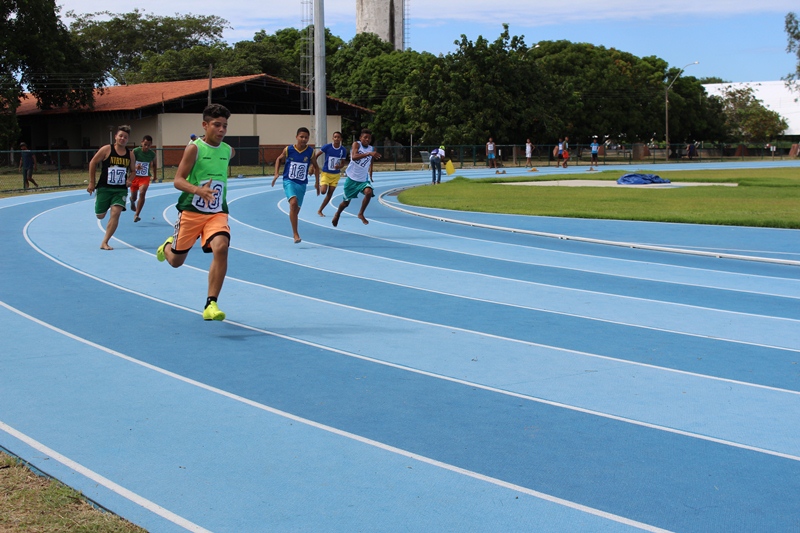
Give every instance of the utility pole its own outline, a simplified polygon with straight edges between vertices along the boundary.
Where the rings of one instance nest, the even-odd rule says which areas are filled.
[[[315,133],[316,149],[320,148],[326,143],[327,137],[327,104],[326,71],[325,64],[326,60],[325,39],[325,28],[323,8],[323,0],[314,0],[314,64],[315,116]]]
[[[208,94],[207,101],[208,105],[211,105],[212,101],[212,91],[213,69],[213,64],[209,64],[209,77]]]
[[[669,139],[669,91],[672,86],[682,74],[686,68],[692,65],[699,64],[699,60],[694,62],[690,63],[681,68],[679,72],[665,90],[665,133],[666,155],[666,162],[669,162],[669,154],[670,150]]]

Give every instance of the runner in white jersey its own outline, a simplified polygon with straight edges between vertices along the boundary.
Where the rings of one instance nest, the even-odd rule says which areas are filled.
[[[339,206],[332,220],[332,226],[337,227],[341,214],[353,199],[363,192],[364,197],[358,217],[364,225],[369,223],[365,217],[364,213],[373,195],[373,190],[371,186],[372,176],[372,166],[374,159],[380,159],[380,155],[370,144],[372,136],[371,130],[363,129],[360,135],[359,141],[354,142],[351,149],[351,160],[347,168],[347,176],[344,187],[343,200]]]

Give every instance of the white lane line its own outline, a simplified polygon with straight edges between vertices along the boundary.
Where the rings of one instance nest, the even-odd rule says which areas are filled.
[[[565,287],[525,280],[521,280],[493,275],[433,266],[390,258],[386,258],[381,256],[332,247],[326,245],[314,243],[310,241],[304,241],[308,244],[323,248],[346,252],[365,256],[387,261],[391,261],[428,268],[458,273],[462,273],[494,279],[553,289],[563,290],[565,291],[611,297],[643,302],[648,303],[658,303],[685,308],[750,317],[762,317],[781,321],[800,322],[798,319],[751,313],[712,308],[690,304],[686,304],[653,299],[588,290],[569,287]],[[643,327],[660,331],[704,337],[706,336],[674,331],[652,327],[583,316],[537,308],[517,305],[475,298],[476,300],[499,304],[500,305],[509,305],[528,309],[537,310],[570,316],[595,320],[634,327]],[[747,291],[739,289],[735,289],[715,287],[709,287],[702,285],[679,283],[673,283],[679,285],[685,285],[704,288],[717,288],[734,292],[740,292],[789,298],[796,298],[791,296],[787,296],[780,294],[773,294]],[[229,215],[230,219],[238,223],[255,231],[261,232],[280,237],[283,236],[273,232],[259,228],[243,222]],[[406,242],[366,235],[363,235],[367,237],[382,241],[403,244],[407,244]],[[276,257],[266,256],[240,248],[231,247],[237,250],[255,255],[259,255],[272,259],[284,261]],[[455,252],[467,255],[489,258],[494,260],[499,258],[463,252]],[[259,194],[259,192],[254,192],[231,201],[231,203],[236,200],[244,198],[248,196]],[[446,293],[439,293],[457,297],[470,298],[462,295]],[[785,348],[775,346],[756,344],[754,345],[780,349]],[[300,263],[285,261],[288,263],[301,265],[310,268],[317,268]],[[366,278],[379,282],[392,283],[381,279],[372,278]],[[473,240],[481,240],[468,237],[454,236],[457,238]],[[412,244],[409,246],[421,246],[426,248],[441,249],[422,245]],[[442,234],[426,230],[417,230],[438,235]],[[421,290],[427,290],[422,288],[414,286],[409,287]],[[532,264],[530,263],[508,260],[512,262],[519,262],[525,264]],[[772,278],[766,277],[766,279],[785,279],[783,278]],[[279,206],[280,206],[284,200],[279,200]],[[761,277],[747,275],[748,278],[757,277]],[[355,232],[349,232],[358,235],[362,235]],[[798,281],[796,280],[788,279],[788,281]],[[579,254],[571,254],[585,257]],[[499,259],[505,261],[507,259]]]
[[[745,345],[796,352],[800,349],[706,335],[614,320],[538,307],[487,299],[433,289],[418,285],[410,285],[365,275],[354,276],[345,272],[314,266],[308,264],[266,255],[242,248],[230,246],[235,250],[252,255],[328,273],[359,278],[400,287],[475,301],[594,321],[699,338],[711,339]],[[740,316],[772,319],[780,321],[800,322],[796,319],[763,315],[670,302],[557,286],[524,280],[518,280],[482,273],[465,271],[417,263],[313,243],[307,243],[317,247],[372,258],[381,261],[387,261],[419,267],[480,277],[538,287],[632,300],[641,302],[680,307],[715,313],[722,313]],[[245,223],[230,217],[235,222],[250,229],[278,237],[284,236]],[[343,305],[337,303],[302,295],[297,296],[335,305]],[[376,313],[385,316],[404,319],[404,317]],[[261,287],[282,292],[277,289],[256,284]],[[358,308],[366,313],[372,311]],[[473,333],[480,334],[471,330],[466,330]]]
[[[571,271],[604,275],[617,278],[649,281],[672,285],[703,288],[792,299],[800,299],[800,295],[796,295],[737,287],[718,283],[714,284],[683,281],[673,278],[666,279],[647,275],[651,271],[654,264],[660,269],[706,274],[719,274],[720,277],[740,279],[752,288],[754,279],[775,282],[785,281],[793,283],[799,283],[795,278],[774,277],[757,274],[743,274],[721,270],[690,267],[630,259],[621,259],[601,257],[603,261],[627,265],[645,265],[650,268],[639,269],[639,275],[630,275],[609,269],[591,268],[579,268],[565,265],[557,261],[533,261],[467,251],[453,247],[444,248],[406,240],[394,239],[344,229],[341,226],[336,230],[375,240],[423,248],[512,263],[552,268]],[[382,225],[408,231],[447,237],[454,240],[471,241],[477,243],[484,243],[488,246],[500,246],[520,249],[532,252],[542,252],[549,255],[570,256],[581,259],[597,259],[597,256],[572,252],[559,251],[533,246],[522,245],[514,243],[500,243],[477,238],[411,227],[385,222],[378,219],[370,219],[370,224]],[[302,221],[321,227],[328,227],[313,218],[303,218]],[[283,205],[287,205],[283,199],[276,205],[281,212],[289,214]],[[496,227],[514,233],[526,233],[526,230],[517,230],[512,228]],[[249,194],[230,201],[229,204],[239,199],[246,198]],[[311,241],[303,240],[308,244],[319,245]],[[248,225],[237,219],[230,217],[243,225]],[[464,223],[471,226],[481,226],[478,224]],[[356,217],[350,212],[350,217]],[[250,195],[260,194],[255,192]]]
[[[709,252],[679,248],[674,248],[663,246],[656,246],[638,243],[626,242],[584,237],[507,227],[468,221],[424,213],[401,207],[394,203],[383,200],[383,196],[403,189],[397,189],[384,192],[378,198],[379,202],[388,208],[408,214],[450,223],[483,228],[559,239],[637,249],[702,256],[716,258],[723,258],[759,262],[774,263],[795,266],[800,266],[800,261],[717,252]]]
[[[0,306],[23,317],[64,336],[111,355],[185,383],[272,414],[345,438],[358,442],[398,455],[433,466],[572,509],[651,532],[667,532],[660,528],[554,496],[465,469],[330,426],[283,411],[194,380],[141,361],[68,332],[34,317],[0,301]],[[88,469],[5,424],[0,421],[0,428],[38,450],[52,457],[68,467],[133,502],[191,531],[205,532],[208,531],[186,520]]]
[[[343,350],[226,319],[226,323],[252,331],[315,348],[385,366],[492,392],[639,426],[775,456],[800,461],[800,456],[793,455],[650,423],[548,400],[406,366]],[[795,395],[800,395],[800,391],[785,389],[695,373],[637,362],[617,359],[605,356],[544,345],[516,339],[510,339],[490,334],[406,318],[340,304],[261,285],[257,283],[236,278],[227,278],[237,282],[301,298],[363,312],[424,325],[460,331],[484,337],[607,360],[705,379]],[[28,235],[28,227],[37,217],[59,208],[52,208],[29,220],[24,229],[24,237],[31,247],[46,258],[74,272],[114,288],[155,302],[198,315],[203,313],[190,308],[133,290],[101,278],[67,264],[43,251],[31,241]],[[0,301],[1,305],[43,325],[51,326]],[[182,266],[205,274],[208,271],[189,265]],[[150,365],[120,354],[123,357],[144,366]],[[63,332],[66,336],[74,337],[69,332]],[[63,331],[53,326],[54,331]]]
[[[754,388],[796,395],[800,395],[799,391],[698,373],[623,359],[518,339],[442,324],[425,321],[352,306],[267,286],[248,280],[227,276],[226,279],[270,291],[315,302],[383,317],[441,329],[452,330],[487,338],[555,351],[671,373]],[[43,251],[30,240],[27,234],[28,227],[37,217],[59,208],[53,208],[34,217],[25,226],[25,238],[29,245],[46,258],[74,272],[117,289],[155,302],[200,315],[200,311],[158,298],[109,281],[67,264]],[[226,323],[233,324],[253,331],[347,356],[443,379],[453,380],[447,376],[432,373],[388,362],[305,340],[254,327],[246,324],[226,320]],[[502,305],[614,324],[700,338],[712,338],[704,335],[675,331],[584,316],[469,297],[414,287],[409,288],[461,298]],[[800,352],[796,349],[728,339],[714,338],[719,341],[791,352]],[[488,389],[495,392],[517,396],[535,401],[548,402],[537,398],[461,380],[455,382]],[[185,264],[181,267],[208,274],[207,270]],[[148,255],[155,254],[132,246],[125,242],[117,239],[121,243]],[[253,252],[245,251],[246,253],[271,259],[278,259]],[[279,260],[292,264],[289,260]],[[599,416],[606,416],[594,411]]]
[[[0,429],[10,435],[71,469],[81,475],[149,511],[189,531],[200,533],[211,533],[210,531],[129,490],[75,461],[59,453],[27,435],[0,421]],[[18,312],[4,303],[0,302],[2,306],[14,312]],[[22,313],[18,313],[41,324],[46,325]]]

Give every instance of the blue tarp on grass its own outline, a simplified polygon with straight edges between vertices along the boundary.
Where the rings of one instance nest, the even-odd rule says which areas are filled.
[[[621,176],[617,181],[617,183],[626,185],[641,184],[670,183],[670,180],[664,179],[654,174],[648,174],[631,173]]]

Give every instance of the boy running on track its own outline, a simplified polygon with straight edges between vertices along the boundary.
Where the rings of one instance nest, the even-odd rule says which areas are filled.
[[[95,205],[95,213],[98,219],[104,219],[108,210],[111,213],[100,248],[104,250],[114,250],[109,244],[110,239],[117,229],[121,212],[125,210],[126,199],[128,190],[134,170],[135,159],[126,146],[129,138],[130,126],[118,126],[114,144],[101,147],[89,163],[89,184],[86,191],[91,195],[97,190]],[[97,164],[101,165],[99,180],[96,181]]]
[[[310,134],[308,128],[302,127],[297,130],[296,137],[296,144],[292,146],[287,146],[277,158],[275,164],[275,174],[271,185],[274,186],[279,176],[280,163],[285,160],[283,175],[283,188],[289,204],[289,216],[293,233],[294,243],[300,243],[301,239],[298,232],[298,220],[308,182],[308,177],[312,170],[315,176],[315,188],[318,196],[320,192],[320,170],[314,158],[314,149],[308,145]]]
[[[177,170],[173,186],[182,192],[176,206],[179,212],[174,232],[157,250],[156,256],[159,261],[166,261],[174,268],[180,267],[185,261],[189,251],[199,236],[204,253],[213,253],[208,275],[208,295],[203,313],[203,320],[223,321],[226,314],[219,309],[217,302],[226,274],[230,236],[230,228],[228,224],[228,207],[226,199],[228,169],[229,163],[235,152],[232,147],[223,142],[227,130],[230,111],[222,105],[212,103],[203,110],[202,126],[205,132],[205,139],[197,139],[187,146]]]
[[[135,176],[130,186],[131,194],[131,207],[134,212],[134,222],[138,222],[141,220],[140,215],[144,205],[146,193],[150,183],[155,181],[156,171],[156,152],[150,149],[152,142],[152,137],[149,135],[144,135],[141,146],[134,149],[133,153],[135,160]],[[137,195],[141,188],[141,196]]]
[[[373,195],[373,190],[371,186],[373,163],[374,159],[380,159],[380,155],[370,144],[373,133],[368,129],[362,129],[359,140],[354,142],[351,149],[351,160],[346,170],[347,175],[344,188],[343,200],[340,204],[332,220],[332,226],[337,227],[342,212],[360,193],[364,194],[361,208],[357,216],[365,225],[370,222],[365,218],[364,213]]]
[[[341,167],[343,166],[347,153],[346,148],[342,146],[342,134],[335,131],[332,137],[333,142],[325,145],[316,152],[314,156],[315,162],[321,154],[325,157],[320,177],[320,193],[325,195],[318,211],[318,216],[325,217],[323,211],[330,201],[341,176]]]

